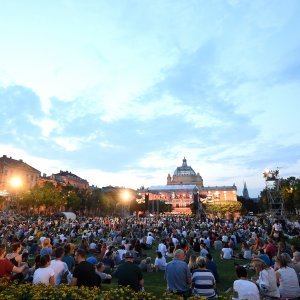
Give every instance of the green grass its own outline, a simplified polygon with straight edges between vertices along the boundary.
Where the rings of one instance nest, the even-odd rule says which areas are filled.
[[[235,269],[234,264],[234,260],[220,260],[220,252],[216,252],[213,248],[210,252],[212,254],[214,261],[217,265],[220,279],[219,283],[217,285],[217,289],[219,294],[224,294],[225,291],[233,285],[233,281],[236,280]],[[153,272],[149,273],[145,272],[143,273],[145,282],[145,290],[152,293],[156,296],[163,294],[166,290],[166,285],[167,287],[166,281],[164,278],[164,272]],[[144,254],[151,257],[153,262],[154,262],[156,255],[157,244],[154,244],[152,250],[143,251]],[[249,262],[245,260],[237,260],[236,263],[243,265]],[[116,286],[117,282],[115,278],[110,286]],[[109,286],[103,285],[107,288]],[[170,261],[171,259],[166,260]]]
[[[217,285],[217,289],[219,294],[224,294],[225,291],[233,285],[233,282],[236,278],[235,273],[234,260],[220,260],[220,253],[213,249],[209,251],[212,254],[214,261],[217,265],[220,279],[219,283]],[[158,297],[163,294],[166,290],[166,281],[164,278],[164,272],[150,272],[152,273],[143,272],[145,283],[145,290],[152,293]],[[143,254],[152,258],[152,262],[154,262],[156,255],[157,244],[155,243],[151,250],[143,251]],[[114,277],[111,284],[103,284],[103,289],[107,289],[117,287],[117,279]],[[245,260],[237,260],[236,263],[243,265],[249,262]],[[31,263],[33,263],[33,257],[30,257]],[[167,261],[171,261],[170,257]]]

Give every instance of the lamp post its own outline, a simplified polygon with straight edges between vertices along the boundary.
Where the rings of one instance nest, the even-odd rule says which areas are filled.
[[[122,192],[122,200],[121,198],[122,204],[122,214],[124,218],[125,216],[125,205],[128,205],[129,207],[130,203],[129,201],[131,196],[130,193],[126,190]]]

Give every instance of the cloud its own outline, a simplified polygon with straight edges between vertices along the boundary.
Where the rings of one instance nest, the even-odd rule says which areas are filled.
[[[58,5],[46,4],[42,7],[19,3],[17,12],[13,3],[8,2],[1,7],[0,22],[1,49],[0,76],[1,121],[0,142],[4,145],[11,145],[13,153],[20,155],[30,151],[31,159],[46,156],[46,170],[50,162],[59,162],[68,169],[86,175],[91,183],[152,185],[165,183],[166,175],[173,171],[185,155],[195,171],[199,171],[208,185],[237,183],[240,187],[245,179],[256,190],[262,187],[261,172],[262,168],[280,165],[296,174],[299,161],[299,100],[299,41],[296,37],[300,31],[297,1],[290,1],[288,5],[279,2],[261,1],[242,2],[233,0],[220,3],[192,1],[175,1],[151,2],[127,1],[118,4],[91,2],[63,2]]]

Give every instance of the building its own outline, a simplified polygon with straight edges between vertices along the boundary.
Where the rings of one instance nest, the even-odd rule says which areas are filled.
[[[187,161],[185,157],[184,156],[182,166],[178,166],[174,172],[172,179],[170,174],[168,174],[167,179],[167,185],[195,185],[199,188],[203,188],[203,180],[199,173],[195,174],[197,173],[192,169],[192,167],[187,165]]]
[[[83,179],[76,175],[68,171],[64,171],[60,170],[60,172],[56,174],[52,174],[49,178],[50,181],[62,184],[63,185],[70,185],[77,188],[82,189],[87,189],[89,188],[89,184],[87,180]]]
[[[179,213],[191,213],[190,205],[193,203],[194,195],[198,195],[199,191],[198,187],[195,185],[163,185],[161,186],[150,186],[147,190],[149,197],[149,204],[153,200],[159,200],[172,205],[172,212]]]
[[[247,200],[249,200],[250,199],[248,190],[246,184],[246,182],[244,182],[243,194],[243,198]]]
[[[203,186],[203,180],[199,173],[196,173],[191,167],[187,165],[187,161],[185,157],[183,160],[182,166],[176,168],[172,178],[168,173],[167,180],[167,185],[152,186],[138,190],[139,193],[143,195],[147,195],[149,199],[149,203],[154,200],[159,200],[172,205],[172,212],[177,213],[191,213],[190,207],[195,198],[200,200],[201,202],[211,204],[220,203],[228,201],[237,201],[237,189],[235,185],[229,186],[221,186],[207,187]]]
[[[0,159],[0,193],[5,196],[14,193],[16,193],[28,190],[34,186],[38,183],[41,176],[41,172],[33,167],[29,165],[21,160],[16,160],[11,157],[6,157],[8,156],[4,155]]]

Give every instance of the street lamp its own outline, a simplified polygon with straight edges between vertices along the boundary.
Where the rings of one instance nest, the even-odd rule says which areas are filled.
[[[11,177],[10,183],[12,187],[16,189],[22,186],[22,181],[20,177],[13,177],[12,179]]]
[[[130,191],[124,190],[126,191],[123,191],[121,195],[122,207],[122,213],[124,217],[125,215],[125,204],[128,204],[126,203],[130,204],[129,201],[131,196],[129,192]]]
[[[13,195],[12,200],[15,200],[14,201],[15,202],[16,202],[17,194],[18,190],[22,187],[23,183],[21,178],[17,176],[13,177],[12,177],[9,182],[11,187],[12,187],[12,192],[11,194]],[[18,203],[14,203],[15,205]],[[12,202],[14,202],[12,201],[10,201]]]

